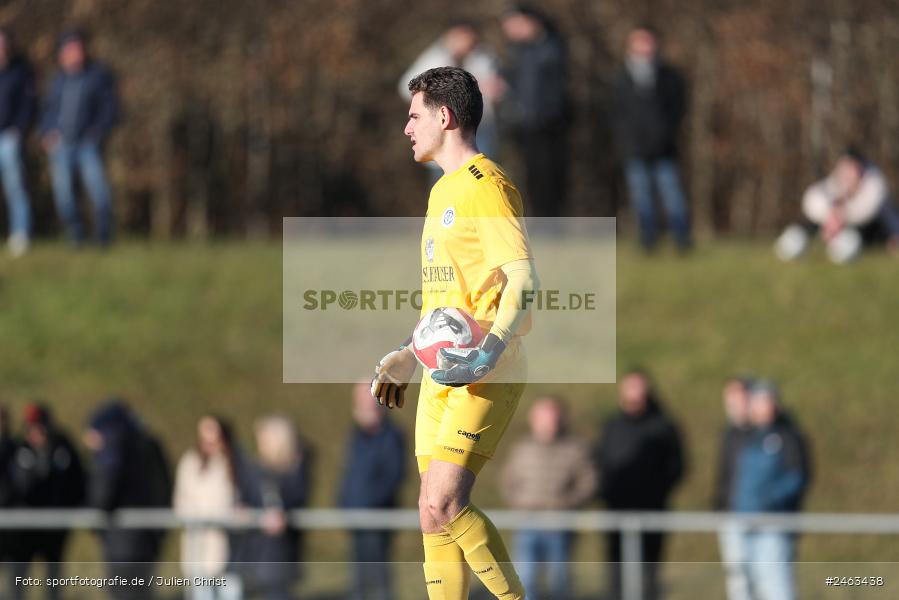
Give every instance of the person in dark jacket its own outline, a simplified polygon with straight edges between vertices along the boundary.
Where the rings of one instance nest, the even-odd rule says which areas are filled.
[[[508,127],[520,154],[525,172],[525,200],[529,205],[529,216],[552,217],[561,215],[566,201],[568,160],[567,145],[570,120],[570,106],[567,85],[567,53],[564,42],[556,29],[546,16],[530,6],[518,5],[504,13],[501,20],[502,29],[510,44],[510,59],[502,75],[507,84],[501,115],[504,125]]]
[[[93,452],[93,471],[88,482],[88,505],[108,512],[125,508],[169,508],[172,495],[172,485],[168,462],[161,445],[155,436],[148,431],[121,399],[112,397],[93,413],[84,435],[84,443]],[[111,574],[129,578],[140,577],[146,580],[152,575],[153,563],[158,559],[164,532],[155,530],[118,528],[110,526],[100,532],[104,558]],[[151,596],[149,589],[113,588],[109,589],[114,598],[146,598]]]
[[[406,463],[396,457],[405,457],[405,442],[403,434],[388,420],[385,409],[372,400],[369,382],[360,382],[353,387],[353,415],[355,424],[348,438],[347,455],[338,503],[342,508],[396,508],[399,491],[406,474]],[[357,530],[352,532],[354,575],[352,598],[386,600],[393,597],[388,569],[381,564],[389,560],[392,532],[384,530]]]
[[[605,423],[597,450],[597,462],[600,473],[600,496],[609,510],[631,510],[654,511],[666,510],[669,497],[684,475],[685,461],[681,438],[677,425],[663,409],[647,374],[637,369],[624,375],[619,384],[619,398],[620,412]],[[662,558],[664,536],[658,532],[642,534],[644,598],[655,599],[660,596],[658,582],[658,564]],[[611,598],[621,598],[621,539],[619,533],[614,532],[607,535],[607,559],[610,564]]]
[[[25,407],[23,440],[15,454],[10,473],[17,505],[24,508],[71,508],[81,506],[84,498],[85,478],[80,458],[70,439],[55,426],[49,410],[43,405],[31,404]],[[13,553],[18,576],[25,576],[31,562],[40,557],[47,563],[47,577],[60,577],[62,558],[69,530],[36,530],[19,532]],[[47,590],[48,598],[58,598],[60,588],[53,587]],[[13,598],[24,597],[24,587],[14,586]]]
[[[733,491],[733,507],[737,512],[798,512],[811,478],[810,458],[805,438],[791,417],[781,408],[778,390],[772,382],[758,380],[750,389],[749,416],[754,431],[739,455]],[[795,558],[796,535],[792,533],[765,529],[751,529],[744,533],[750,586],[757,597],[763,600],[791,600],[796,598],[793,565]]]
[[[58,57],[61,68],[51,83],[45,101],[40,126],[41,141],[49,155],[56,207],[73,243],[80,243],[83,238],[83,229],[76,205],[75,174],[77,170],[93,204],[97,239],[102,244],[109,244],[112,234],[112,199],[102,156],[103,145],[117,122],[119,114],[119,102],[115,80],[109,68],[87,56],[85,35],[77,31],[68,31],[60,36],[58,43]]]
[[[612,127],[624,165],[631,204],[638,220],[641,245],[650,251],[656,243],[656,213],[654,207],[653,186],[659,194],[666,213],[668,224],[680,249],[687,250],[691,244],[688,208],[676,162],[679,130],[686,111],[686,85],[679,71],[659,57],[657,35],[650,27],[639,27],[630,32],[627,43],[627,54],[623,67],[615,78],[612,91]]]
[[[753,380],[747,377],[733,377],[725,382],[722,396],[728,422],[722,433],[712,503],[714,511],[730,511],[734,509],[733,496],[734,482],[737,476],[737,464],[744,447],[752,436],[753,432],[749,419],[749,390]],[[751,600],[748,577],[745,568],[747,556],[744,541],[745,537],[743,528],[736,525],[728,525],[719,532],[719,544],[722,560],[726,573],[726,586],[728,600]]]
[[[299,569],[301,536],[299,531],[289,523],[289,510],[307,506],[310,488],[309,477],[310,460],[291,421],[281,416],[267,416],[256,422],[255,433],[259,461],[253,461],[241,453],[235,455],[235,476],[239,506],[264,511],[262,530],[250,530],[235,536],[231,544],[231,561],[234,571],[241,577],[243,587],[248,594],[258,594],[267,600],[289,600],[293,598],[292,587],[300,574]]]
[[[9,233],[8,247],[12,256],[19,256],[27,251],[31,234],[31,215],[30,200],[25,180],[23,161],[22,143],[30,129],[35,115],[36,99],[33,70],[25,57],[18,53],[9,32],[0,28],[0,175],[8,209]]]

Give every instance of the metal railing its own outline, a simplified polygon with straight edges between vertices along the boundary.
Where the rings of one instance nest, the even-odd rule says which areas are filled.
[[[592,532],[621,532],[622,580],[625,599],[642,598],[642,571],[643,553],[641,535],[648,532],[716,533],[727,528],[760,529],[783,532],[825,534],[899,535],[899,514],[787,513],[646,512],[608,511],[535,511],[491,510],[487,513],[498,529],[513,531],[526,530]],[[251,529],[261,527],[264,512],[256,510],[239,510],[220,518],[194,518],[178,514],[168,509],[124,509],[108,513],[92,509],[0,509],[0,529],[102,529],[108,527],[131,529],[185,529],[214,526],[229,529]],[[325,509],[299,509],[290,511],[289,522],[300,530],[419,530],[417,510]]]

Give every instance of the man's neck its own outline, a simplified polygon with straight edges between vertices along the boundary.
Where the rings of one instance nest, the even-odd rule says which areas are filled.
[[[452,173],[461,167],[479,152],[474,140],[469,141],[464,141],[454,144],[448,144],[442,151],[439,156],[435,156],[434,160],[446,174]]]

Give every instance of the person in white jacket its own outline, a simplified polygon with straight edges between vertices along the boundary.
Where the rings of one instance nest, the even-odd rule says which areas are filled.
[[[499,65],[496,59],[481,43],[478,31],[474,23],[467,21],[456,21],[434,42],[423,51],[403,74],[398,83],[398,90],[401,98],[408,101],[412,98],[407,86],[411,79],[421,73],[432,68],[447,66],[454,66],[462,68],[472,74],[478,82],[484,101],[483,116],[477,131],[477,146],[488,157],[495,159],[498,142],[498,129],[496,115],[496,106],[503,94],[505,86],[499,72]],[[435,182],[442,173],[435,163],[426,163],[432,174],[432,178]]]
[[[818,232],[826,245],[828,256],[836,263],[846,263],[857,257],[861,250],[864,242],[887,241],[891,247],[899,247],[899,216],[892,204],[887,181],[883,173],[856,150],[850,148],[845,151],[838,160],[834,169],[827,178],[815,183],[806,190],[802,201],[803,221],[788,227],[778,239],[774,249],[779,258],[786,261],[798,258],[806,249],[810,238]]]
[[[196,446],[187,450],[179,461],[176,472],[173,508],[179,516],[196,519],[211,519],[228,517],[235,506],[236,496],[234,477],[234,448],[230,427],[219,418],[204,415],[198,422]],[[240,597],[239,583],[234,577],[226,574],[229,558],[229,545],[227,533],[220,528],[204,527],[188,527],[182,536],[181,555],[183,572],[191,578],[198,578],[189,588],[188,597],[192,600],[232,600]]]

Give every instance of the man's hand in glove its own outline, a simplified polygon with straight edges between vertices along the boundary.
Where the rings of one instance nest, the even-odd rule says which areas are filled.
[[[444,348],[439,351],[439,361],[440,368],[431,372],[431,378],[437,383],[445,386],[460,387],[480,380],[493,370],[501,353],[505,348],[505,344],[494,333],[489,333],[484,339],[480,346],[476,348]]]
[[[405,400],[404,394],[418,364],[414,355],[408,347],[403,346],[397,350],[391,352],[382,358],[375,369],[375,376],[372,381],[371,388],[371,395],[377,399],[378,403],[389,408],[402,408]]]

